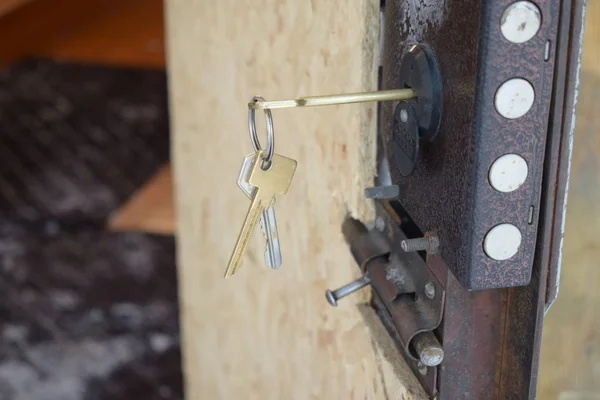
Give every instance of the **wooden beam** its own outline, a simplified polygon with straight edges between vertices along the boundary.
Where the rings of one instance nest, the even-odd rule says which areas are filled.
[[[85,1],[73,0],[41,0],[25,2],[8,14],[2,15],[2,5],[8,7],[9,3],[4,3],[0,0],[0,37],[12,39],[3,41],[0,51],[0,66],[12,63],[25,56],[35,55],[67,60],[120,65],[150,67],[164,67],[165,55],[163,41],[164,34],[162,4],[161,0],[89,0]]]
[[[32,0],[0,0],[0,16],[2,16],[9,13],[30,2]]]
[[[368,290],[344,300],[337,309],[328,306],[324,296],[325,289],[347,283],[360,274],[340,233],[342,219],[349,213],[361,218],[372,219],[372,205],[363,198],[363,188],[372,184],[375,171],[376,104],[274,111],[276,152],[298,160],[298,169],[288,195],[278,198],[276,206],[284,263],[279,271],[267,270],[263,264],[264,240],[256,232],[243,259],[245,264],[231,280],[222,280],[226,265],[249,203],[235,184],[243,158],[252,151],[246,123],[248,101],[253,94],[270,99],[377,89],[378,0],[277,2],[270,0],[166,1],[168,50],[178,244],[178,263],[187,398],[368,398],[411,399],[423,396],[412,374],[396,355],[372,310],[364,305]]]
[[[175,228],[175,221],[172,196],[173,196],[172,173],[170,165],[166,165],[157,172],[125,205],[118,209],[110,219],[108,225],[109,229],[116,230],[141,230],[141,231],[173,235]]]

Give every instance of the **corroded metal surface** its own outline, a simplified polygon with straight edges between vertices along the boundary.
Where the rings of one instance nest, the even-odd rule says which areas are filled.
[[[552,91],[556,38],[558,29],[560,6],[559,0],[544,0],[537,4],[543,12],[541,29],[532,40],[518,45],[508,42],[499,31],[502,12],[512,0],[482,1],[445,1],[441,7],[426,2],[415,10],[398,1],[387,1],[385,9],[385,47],[383,55],[383,89],[401,87],[403,81],[399,67],[401,58],[409,46],[419,42],[427,43],[434,51],[442,73],[444,96],[441,127],[438,136],[430,142],[421,143],[419,162],[411,177],[403,177],[394,167],[394,154],[391,150],[391,136],[394,104],[381,104],[381,129],[394,183],[405,187],[398,199],[422,231],[436,231],[444,244],[442,254],[459,281],[469,289],[484,289],[527,285],[530,279],[537,236],[545,145]],[[533,85],[536,97],[533,107],[521,118],[509,120],[496,113],[494,97],[499,86],[509,78],[524,78]],[[509,193],[499,193],[489,185],[487,177],[490,165],[497,157],[513,151],[525,157],[529,165],[529,177],[519,190]],[[522,232],[522,242],[518,254],[506,261],[491,260],[484,252],[482,242],[487,231],[499,223],[512,223]],[[549,58],[545,60],[545,46],[549,39],[551,44]],[[529,217],[532,205],[534,209],[531,222]]]

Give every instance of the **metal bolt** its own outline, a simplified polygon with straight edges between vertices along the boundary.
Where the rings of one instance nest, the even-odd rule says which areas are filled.
[[[504,223],[495,226],[486,233],[483,244],[483,249],[487,256],[494,260],[506,260],[511,258],[516,255],[520,248],[522,241],[522,233],[516,226],[508,223]]]
[[[513,78],[504,82],[496,91],[494,103],[496,109],[499,114],[508,119],[516,119],[521,117],[527,113],[533,106],[535,99],[535,90],[532,84],[528,81],[522,78]]]
[[[526,42],[533,38],[538,32],[541,26],[542,16],[538,7],[530,1],[517,1],[508,6],[502,14],[500,24],[501,31],[504,37],[509,41],[517,44]]]
[[[439,246],[439,241],[438,236],[432,235],[426,237],[402,240],[401,244],[401,248],[406,252],[426,251],[431,252],[436,252]]]
[[[427,282],[424,288],[425,294],[429,299],[434,299],[436,294],[436,290],[435,285],[433,282]]]
[[[371,283],[370,278],[366,275],[333,291],[327,289],[325,295],[326,293],[326,298],[330,305],[337,306],[337,301],[342,298],[357,291]]]
[[[400,112],[400,118],[402,122],[406,123],[408,120],[408,113],[406,109],[402,109]]]
[[[440,343],[432,332],[423,332],[414,337],[411,342],[418,355],[421,362],[426,366],[433,367],[439,365],[443,361],[444,353]]]
[[[385,231],[386,223],[385,225],[385,220],[381,217],[377,217],[375,221],[375,227],[378,231],[382,232]]]
[[[400,193],[399,185],[388,185],[386,186],[378,186],[366,188],[364,191],[365,198],[382,199],[388,199],[398,197]]]
[[[406,252],[425,251],[429,249],[429,239],[425,237],[421,238],[409,239],[402,240],[401,244],[401,248]]]

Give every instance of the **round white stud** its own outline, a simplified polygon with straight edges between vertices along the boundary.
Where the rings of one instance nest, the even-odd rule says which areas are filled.
[[[526,179],[528,174],[528,165],[524,158],[516,154],[506,154],[495,160],[490,168],[488,178],[492,187],[498,191],[507,193],[516,190],[522,186]]]
[[[513,78],[503,83],[496,92],[495,99],[495,107],[499,114],[508,119],[516,119],[526,114],[532,107],[535,97],[534,88],[527,80],[520,78]]]
[[[511,224],[506,223],[495,226],[486,234],[483,245],[484,250],[487,256],[495,260],[506,260],[514,256],[517,252],[520,246],[522,238],[522,234],[517,227]]]
[[[509,41],[513,43],[523,43],[528,41],[536,35],[541,26],[541,14],[539,8],[534,4],[528,1],[518,1],[508,6],[503,13],[501,19],[501,30],[504,37]]]

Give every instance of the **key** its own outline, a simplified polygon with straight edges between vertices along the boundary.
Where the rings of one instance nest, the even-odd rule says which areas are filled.
[[[276,269],[280,267],[282,263],[282,259],[275,215],[273,204],[275,199],[262,213],[260,220],[261,231],[266,240],[265,263],[269,268]],[[245,157],[238,181],[238,185],[248,198],[252,199],[255,187],[248,182],[249,176],[256,156],[256,152]]]
[[[389,101],[396,100],[407,100],[416,97],[416,92],[412,89],[394,89],[390,90],[384,90],[368,92],[317,96],[310,96],[286,100],[264,101],[253,101],[248,104],[248,108],[256,110],[277,109],[299,107],[308,107],[345,104],[369,102]]]
[[[242,256],[253,229],[257,222],[261,214],[262,210],[270,206],[276,194],[285,194],[288,190],[295,172],[297,161],[274,153],[270,168],[266,170],[262,170],[262,157],[263,151],[259,150],[255,159],[249,177],[248,182],[255,187],[250,206],[227,267],[225,275],[226,279],[231,276],[236,272],[240,265]]]

